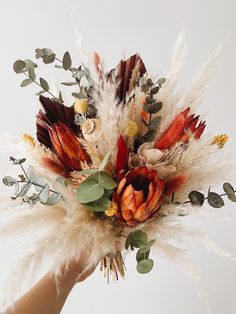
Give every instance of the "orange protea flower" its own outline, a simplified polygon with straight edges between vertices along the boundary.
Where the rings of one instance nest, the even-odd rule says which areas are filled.
[[[190,110],[190,108],[188,108],[182,112],[178,115],[167,129],[156,142],[155,147],[161,150],[165,149],[169,149],[172,146],[178,142],[187,142],[189,139],[189,131],[193,134],[196,139],[200,138],[205,128],[205,122],[201,121],[198,125],[199,117],[200,116],[194,117],[194,115],[188,115]]]
[[[83,148],[72,130],[62,122],[58,122],[53,124],[49,131],[50,139],[52,143],[54,149],[59,159],[67,171],[76,171],[81,170],[81,161],[89,161],[89,156]]]
[[[130,226],[135,226],[139,223],[144,222],[152,218],[154,218],[156,213],[161,206],[163,198],[162,193],[164,188],[165,182],[163,179],[159,179],[156,170],[148,170],[147,166],[143,166],[129,171],[123,178],[119,183],[117,188],[113,196],[113,200],[118,206],[118,211],[116,214],[117,219],[122,223],[124,223]]]

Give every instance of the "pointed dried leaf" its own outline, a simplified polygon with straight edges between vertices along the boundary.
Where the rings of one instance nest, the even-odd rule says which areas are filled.
[[[64,54],[63,58],[62,63],[63,61],[63,67],[66,71],[67,70],[71,67],[71,58],[69,53],[68,51]]]
[[[32,82],[33,84],[33,80],[31,79],[26,79],[22,81],[20,85],[21,87],[25,87],[31,84]]]
[[[50,90],[49,89],[49,86],[46,80],[42,78],[38,79],[40,80],[40,84],[42,88],[46,91]]]

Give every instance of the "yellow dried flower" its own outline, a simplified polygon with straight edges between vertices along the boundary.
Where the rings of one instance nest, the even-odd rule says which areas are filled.
[[[88,110],[88,105],[89,107],[88,100],[86,99],[76,99],[74,106],[75,112],[81,114],[85,114]]]
[[[225,134],[220,134],[222,135],[218,135],[213,138],[212,144],[214,144],[218,146],[219,148],[223,148],[224,146],[227,142],[229,138],[229,136]]]
[[[107,210],[106,209],[105,213],[108,217],[112,217],[113,216],[117,213],[118,209],[118,205],[115,203],[117,202],[111,201],[109,206]]]
[[[128,123],[125,129],[125,134],[129,137],[134,137],[138,132],[138,127],[136,123],[137,122],[135,122],[131,120],[129,121],[128,122]]]
[[[29,134],[24,134],[23,136],[23,140],[28,144],[33,147],[35,147],[36,144],[34,138]]]

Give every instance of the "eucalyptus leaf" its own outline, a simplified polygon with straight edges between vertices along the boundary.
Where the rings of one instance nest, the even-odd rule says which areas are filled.
[[[33,81],[36,79],[36,75],[34,69],[30,68],[28,71],[29,78]]]
[[[139,139],[143,142],[150,142],[154,140],[156,134],[155,130],[151,130],[142,137]]]
[[[55,65],[55,68],[62,69],[64,69],[63,66],[57,65]]]
[[[19,196],[23,197],[23,196],[27,194],[27,193],[30,189],[32,185],[32,183],[30,182],[28,182],[24,184],[21,189],[19,193]]]
[[[157,94],[159,91],[160,87],[158,86],[154,87],[150,90],[151,95],[152,94]]]
[[[201,206],[204,204],[204,200],[205,198],[203,194],[197,191],[191,191],[189,194],[189,198],[191,202],[192,205],[196,205]]]
[[[67,86],[74,86],[79,84],[75,81],[73,82],[63,82],[60,84]]]
[[[156,129],[160,124],[162,118],[160,117],[162,116],[159,116],[157,117],[152,120],[150,126],[149,124],[150,129]]]
[[[80,203],[89,203],[95,201],[99,199],[103,196],[104,192],[104,189],[96,180],[88,178],[80,184],[79,188],[77,190],[77,197]]]
[[[52,193],[49,197],[47,201],[43,204],[51,206],[56,204],[60,202],[62,198],[62,195],[59,193]]]
[[[51,53],[53,54],[43,56],[43,61],[45,64],[49,64],[54,62],[56,57],[55,53]]]
[[[33,60],[27,59],[25,60],[24,61],[26,65],[26,70],[33,69],[33,71],[36,67],[37,69],[37,64],[32,61]]]
[[[146,112],[152,114],[159,112],[162,108],[162,102],[156,102],[151,104],[149,103],[144,104],[143,109]]]
[[[166,81],[166,79],[162,77],[163,78],[159,78],[158,80],[158,84],[161,88],[162,84],[164,84]]]
[[[221,196],[214,192],[209,192],[208,195],[208,202],[212,207],[217,208],[222,208],[220,207],[224,206],[224,202]]]
[[[226,182],[225,184],[224,182],[223,188],[229,199],[230,200],[233,202],[236,202],[236,196],[235,191],[233,187],[230,183]]]
[[[93,202],[87,203],[82,205],[84,205],[84,206],[92,211],[97,212],[104,212],[109,206],[110,202],[109,198],[103,196],[99,199]]]
[[[140,251],[140,248],[137,252],[136,257],[137,262],[141,261],[142,260],[148,259],[150,254],[150,248],[148,251],[144,252]]]
[[[74,97],[79,99],[80,97],[79,93],[74,92],[73,91],[71,95]]]
[[[142,247],[141,247],[139,251],[141,251],[139,252],[143,254],[149,251],[155,242],[156,240],[155,239],[150,241],[149,242]]]
[[[46,91],[49,91],[49,86],[46,80],[42,78],[38,79],[40,80],[40,84],[42,88]]]
[[[131,241],[133,246],[138,248],[142,246],[145,246],[146,245],[148,241],[148,237],[146,233],[140,230],[134,230],[136,231],[132,232],[131,237]]]
[[[93,174],[88,178],[94,180],[105,189],[108,190],[114,189],[117,185],[116,181],[107,173],[103,171],[101,171]]]
[[[13,70],[16,71],[14,72],[18,74],[19,73],[23,73],[26,67],[26,63],[22,60],[19,60],[15,61],[13,65]]]
[[[14,188],[15,192],[15,196],[16,195],[19,193],[20,189],[19,183],[15,180]]]
[[[4,180],[2,180],[5,185],[9,187],[14,185],[16,181],[13,177],[9,176],[7,176],[2,179]]]
[[[36,93],[36,96],[39,96],[45,94],[47,92],[45,90],[41,90],[43,91],[38,91],[40,92]]]
[[[111,153],[109,152],[107,152],[100,165],[99,166],[98,171],[101,171],[105,169],[103,168],[105,168]]]
[[[48,184],[44,184],[46,185],[42,187],[40,192],[39,193],[39,197],[42,203],[46,203],[49,197],[49,189],[50,189]]]
[[[36,191],[39,192],[41,191],[43,186],[45,186],[45,182],[43,178],[41,176],[37,175],[35,175],[32,183],[37,185],[34,185]]]
[[[20,85],[21,87],[25,87],[31,84],[32,82],[33,84],[33,80],[31,79],[26,79],[22,81]]]
[[[29,166],[26,172],[27,176],[27,179],[30,180],[34,179],[35,173],[35,171],[33,167],[31,166]]]
[[[72,63],[70,55],[68,51],[64,54],[63,59],[63,61],[62,59],[64,69],[67,70],[71,67],[71,63]]]
[[[146,260],[142,260],[137,263],[137,271],[141,274],[145,274],[151,271],[154,265],[154,263],[152,259],[144,259]]]

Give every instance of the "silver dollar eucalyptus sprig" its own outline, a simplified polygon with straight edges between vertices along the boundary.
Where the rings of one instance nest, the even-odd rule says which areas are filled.
[[[22,201],[28,203],[31,209],[38,202],[44,205],[54,205],[61,201],[62,195],[58,192],[54,190],[50,189],[49,184],[45,182],[43,178],[37,174],[32,166],[29,166],[26,171],[22,164],[27,160],[25,158],[21,159],[17,159],[13,157],[10,157],[10,161],[11,161],[13,165],[17,165],[21,167],[22,173],[23,174],[19,174],[18,179],[14,178],[10,176],[3,177],[3,183],[9,187],[13,187],[15,191],[14,194],[11,198],[13,201],[21,197]],[[35,192],[32,194],[28,193],[33,190],[31,188],[35,188]]]

